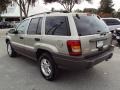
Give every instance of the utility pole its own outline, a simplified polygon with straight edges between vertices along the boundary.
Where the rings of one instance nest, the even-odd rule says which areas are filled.
[[[22,15],[21,4],[21,0],[19,0],[20,6],[19,5],[20,13],[20,21],[22,21]]]

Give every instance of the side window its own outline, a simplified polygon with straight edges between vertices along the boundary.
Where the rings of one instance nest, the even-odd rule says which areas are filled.
[[[67,16],[55,16],[53,17],[47,17],[46,19],[45,26],[46,24],[45,29],[45,34],[48,35],[57,35],[66,36],[70,36],[70,30]]]
[[[29,24],[29,20],[27,20],[29,19],[25,20],[22,22],[21,23],[17,28],[18,33],[20,34],[24,34],[25,32],[28,28]]]
[[[38,24],[37,33],[37,34],[41,34],[41,32],[42,22],[43,18],[40,17]]]
[[[118,20],[114,19],[113,18],[113,23],[112,21],[113,25],[120,25],[120,22]]]
[[[27,33],[30,34],[36,34],[36,32],[38,24],[39,18],[33,18],[30,23],[29,26]]]

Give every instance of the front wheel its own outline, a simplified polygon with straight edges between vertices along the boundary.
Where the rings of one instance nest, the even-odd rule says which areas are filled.
[[[39,65],[41,73],[44,78],[49,81],[52,81],[56,78],[57,74],[57,67],[53,59],[50,55],[51,54],[45,53],[44,53],[40,56],[39,61]]]
[[[11,57],[15,57],[17,54],[12,47],[10,42],[7,42],[7,51],[9,56]]]

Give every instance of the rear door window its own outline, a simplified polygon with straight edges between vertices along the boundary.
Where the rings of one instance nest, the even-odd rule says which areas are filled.
[[[70,34],[70,32],[68,20],[67,16],[55,16],[53,17],[47,17],[46,19],[45,26],[46,24],[45,29],[45,34],[48,35],[54,35],[65,36],[69,36]]]
[[[96,16],[90,15],[92,16],[75,16],[73,17],[75,22],[78,33],[79,36],[83,36],[88,35],[97,34],[101,32],[101,33],[104,32],[109,32],[109,30],[107,26],[106,25],[103,20],[102,20]]]
[[[41,34],[42,22],[43,18],[41,16],[39,19],[37,31],[37,34]]]
[[[30,23],[28,30],[28,32],[26,33],[31,34],[36,34],[37,26],[38,26],[39,18],[33,18]]]

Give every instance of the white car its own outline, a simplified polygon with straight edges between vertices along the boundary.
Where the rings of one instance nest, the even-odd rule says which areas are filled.
[[[116,18],[102,18],[103,20],[108,26],[111,32],[117,29],[118,28],[120,28],[120,19]]]

